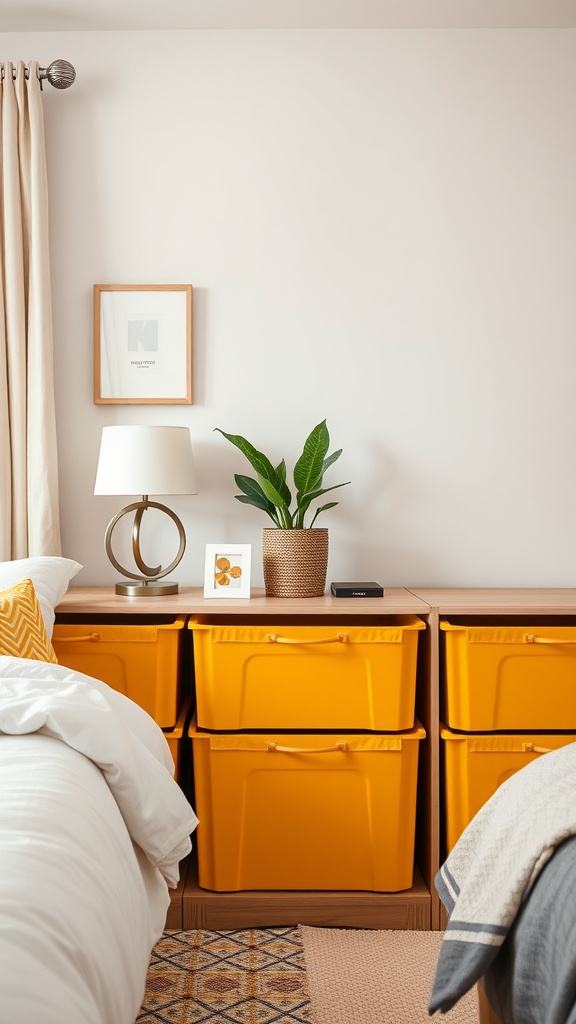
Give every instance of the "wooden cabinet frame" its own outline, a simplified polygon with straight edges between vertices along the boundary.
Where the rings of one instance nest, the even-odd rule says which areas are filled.
[[[543,616],[576,618],[576,588],[385,588],[384,598],[336,598],[327,594],[320,598],[298,599],[269,598],[257,590],[249,600],[204,600],[201,588],[182,588],[177,595],[141,600],[115,596],[112,587],[71,587],[58,607],[56,614],[87,619],[101,615],[154,617],[162,615],[261,616],[277,622],[287,618],[312,623],[319,617],[352,617],[361,621],[365,616],[417,615],[427,623],[427,629],[419,634],[416,714],[426,731],[426,738],[421,744],[419,770],[416,841],[416,867],[412,889],[400,893],[311,891],[262,891],[225,893],[211,892],[198,888],[193,854],[183,869],[183,875],[169,914],[170,927],[221,929],[300,924],[331,927],[432,930],[444,927],[445,919],[433,882],[442,857],[440,771],[440,617],[458,616],[476,620],[484,616],[503,620]]]

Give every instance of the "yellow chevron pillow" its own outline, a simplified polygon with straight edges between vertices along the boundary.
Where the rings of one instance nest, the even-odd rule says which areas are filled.
[[[4,655],[50,662],[58,664],[58,660],[47,635],[41,610],[31,578],[26,578],[8,589],[0,592],[0,655]]]

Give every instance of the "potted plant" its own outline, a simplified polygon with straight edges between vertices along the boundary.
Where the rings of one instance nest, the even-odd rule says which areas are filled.
[[[328,529],[313,526],[320,513],[336,506],[339,502],[331,501],[316,507],[316,502],[327,493],[345,485],[349,482],[323,487],[324,473],[341,456],[342,448],[328,455],[330,440],[325,418],[309,434],[293,470],[294,496],[287,482],[287,467],[284,459],[275,467],[267,456],[258,450],[242,436],[228,433],[218,428],[214,428],[243,453],[255,471],[256,478],[235,474],[234,479],[241,493],[235,496],[240,502],[252,505],[264,511],[274,523],[274,527],[263,529],[263,562],[265,589],[268,596],[299,597],[321,596],[324,592],[328,557]]]

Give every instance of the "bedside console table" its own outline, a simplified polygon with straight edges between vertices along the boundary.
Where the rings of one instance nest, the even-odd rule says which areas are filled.
[[[181,884],[173,895],[169,927],[220,929],[298,924],[333,927],[392,929],[439,929],[445,919],[432,881],[446,853],[446,840],[441,828],[445,812],[442,773],[441,723],[445,708],[445,656],[441,620],[474,625],[485,623],[497,626],[576,625],[576,588],[385,588],[384,598],[353,599],[337,598],[327,594],[320,598],[300,599],[267,598],[262,591],[255,591],[250,599],[203,599],[201,588],[184,588],[176,595],[160,598],[128,598],[116,596],[110,587],[71,587],[57,609],[57,622],[124,621],[149,622],[169,616],[208,617],[213,621],[256,620],[310,625],[322,621],[343,619],[349,623],[383,622],[394,616],[416,615],[427,624],[419,635],[417,667],[416,714],[427,735],[421,744],[418,782],[415,869],[412,887],[402,892],[257,890],[217,893],[198,887],[195,853],[183,867]]]
[[[321,926],[389,929],[431,929],[432,921],[431,871],[436,864],[431,843],[438,837],[430,822],[438,818],[437,796],[438,778],[430,759],[429,733],[433,726],[430,715],[428,631],[423,629],[418,638],[416,713],[428,736],[421,742],[417,810],[415,871],[411,888],[398,892],[383,892],[348,890],[254,890],[230,892],[216,892],[198,887],[195,853],[183,867],[182,880],[174,895],[169,917],[171,927],[220,929],[269,926],[300,923]],[[386,624],[399,616],[416,616],[427,622],[429,607],[422,599],[404,588],[386,588],[384,598],[336,598],[331,595],[305,599],[268,598],[258,589],[249,599],[203,599],[201,588],[182,588],[178,594],[159,598],[128,598],[115,595],[112,588],[94,587],[71,587],[57,609],[56,623],[153,623],[157,617],[177,617],[182,615],[232,623],[236,620],[310,625],[330,621],[361,625],[365,622]],[[180,688],[185,697],[191,683],[185,681]]]

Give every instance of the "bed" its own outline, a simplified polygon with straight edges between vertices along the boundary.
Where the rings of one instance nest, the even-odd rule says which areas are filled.
[[[430,1014],[449,1011],[468,990],[478,983],[481,1024],[576,1024],[576,741],[542,756],[508,779],[476,815],[442,866],[435,883],[449,917],[440,952],[429,1008]]]
[[[172,756],[161,730],[140,707],[102,682],[57,664],[49,641],[55,597],[53,592],[44,615],[30,575],[0,593],[0,974],[2,981],[0,1024],[39,1024],[133,1024],[142,1003],[152,947],[162,934],[170,899],[169,889],[178,883],[180,863],[190,850],[197,816],[173,778]],[[6,653],[16,640],[19,652]]]

